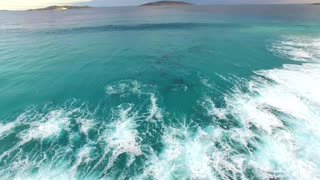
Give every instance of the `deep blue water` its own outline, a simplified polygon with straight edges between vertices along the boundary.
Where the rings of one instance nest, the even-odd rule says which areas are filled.
[[[217,6],[96,8],[62,11],[0,11],[0,179],[24,178],[37,179],[43,178],[54,179],[262,179],[320,179],[320,94],[320,6],[302,5],[223,5]]]

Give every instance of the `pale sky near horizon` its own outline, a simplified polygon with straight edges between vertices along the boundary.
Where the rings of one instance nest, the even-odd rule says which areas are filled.
[[[153,1],[158,1],[156,0],[0,0],[0,10],[20,10],[27,9],[44,7],[54,5],[69,5],[78,4],[96,6],[126,6],[137,5]],[[317,0],[184,0],[184,1],[193,3],[198,4],[272,4],[279,3],[279,4],[286,3],[284,4],[293,3],[308,3],[317,2]]]

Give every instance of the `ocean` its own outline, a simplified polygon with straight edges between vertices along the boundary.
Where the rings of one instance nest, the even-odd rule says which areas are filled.
[[[210,6],[93,8],[63,11],[0,11],[0,179],[290,179],[320,179],[320,6],[301,5],[217,5]]]

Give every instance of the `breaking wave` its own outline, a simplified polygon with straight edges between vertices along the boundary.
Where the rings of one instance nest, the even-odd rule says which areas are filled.
[[[105,88],[107,99],[110,105],[106,108],[101,105],[94,107],[76,100],[71,100],[62,105],[49,104],[42,107],[31,107],[13,119],[8,119],[0,124],[0,179],[22,178],[39,179],[43,178],[56,179],[128,178],[143,179],[250,179],[254,177],[258,179],[320,179],[320,157],[318,153],[320,149],[320,84],[320,52],[319,39],[315,38],[288,36],[271,45],[269,50],[277,56],[294,60],[296,64],[287,64],[280,68],[257,71],[246,83],[239,79],[234,80],[235,86],[231,93],[224,93],[224,102],[215,102],[215,98],[210,96],[210,91],[214,91],[214,84],[208,79],[200,79],[206,90],[196,104],[201,109],[192,115],[167,112],[155,85],[146,84],[135,80],[126,80],[110,83]],[[206,124],[199,124],[196,119],[199,112]],[[221,79],[230,81],[230,78],[221,76]]]
[[[274,43],[270,49],[274,53],[282,57],[302,62],[302,64],[286,65],[277,69],[258,71],[246,84],[235,87],[233,91],[225,95],[225,105],[221,107],[217,106],[211,97],[206,96],[198,102],[203,108],[205,114],[212,120],[211,125],[202,127],[189,121],[174,127],[167,128],[162,138],[164,148],[160,155],[151,157],[142,176],[157,179],[173,179],[177,178],[188,179],[250,179],[254,177],[261,179],[319,179],[320,166],[319,161],[320,135],[318,130],[320,126],[320,104],[319,97],[320,67],[319,63],[320,57],[320,40],[306,37],[285,37],[281,41]],[[202,80],[205,86],[210,87],[215,86],[206,80]]]
[[[161,127],[162,111],[158,104],[158,100],[151,87],[132,80],[128,80],[109,84],[106,88],[107,95],[113,98],[121,97],[121,101],[118,105],[112,106],[105,117],[104,108],[91,108],[88,104],[80,102],[74,99],[67,102],[62,106],[56,106],[49,104],[42,107],[33,107],[28,109],[16,118],[7,123],[0,124],[0,143],[4,145],[0,150],[0,177],[5,179],[16,178],[44,179],[48,178],[61,179],[93,178],[129,176],[129,170],[136,168],[141,161],[147,157],[143,152],[147,152],[151,145],[145,139],[154,140],[162,135],[156,131]],[[139,101],[135,104],[130,101]],[[119,166],[123,168],[115,168]]]

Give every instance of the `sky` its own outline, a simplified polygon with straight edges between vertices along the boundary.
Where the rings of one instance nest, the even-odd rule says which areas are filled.
[[[158,0],[0,0],[0,10],[19,10],[35,8],[45,7],[53,5],[70,5],[79,4],[93,6],[130,6],[142,4],[147,2],[156,1]],[[315,0],[183,0],[181,1],[191,2],[197,4],[270,4],[279,3],[279,4],[286,3],[284,4],[293,3],[307,3],[318,2]]]

